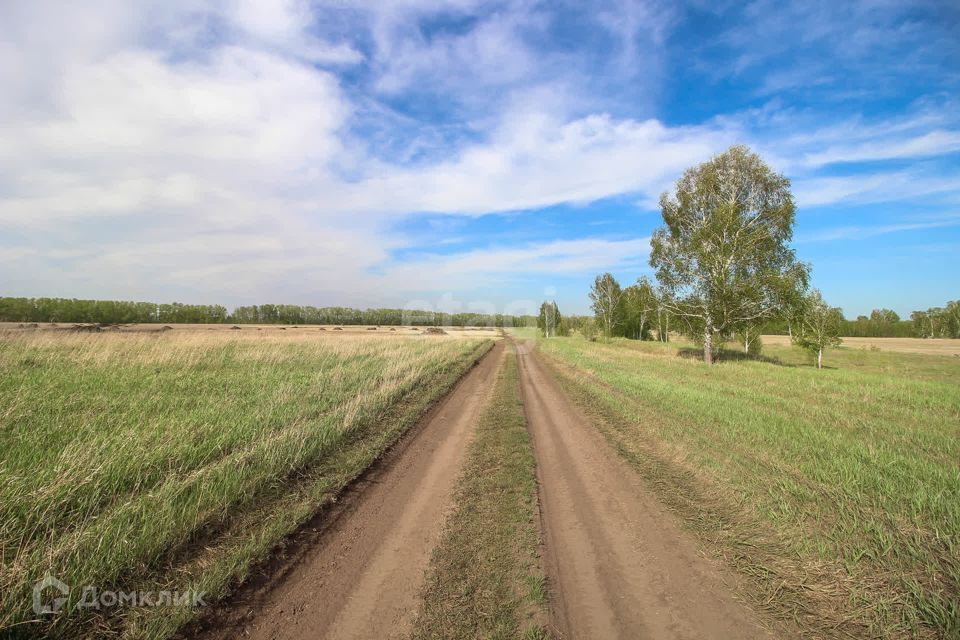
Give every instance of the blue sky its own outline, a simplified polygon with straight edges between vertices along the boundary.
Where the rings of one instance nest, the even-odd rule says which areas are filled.
[[[266,302],[524,312],[551,296],[567,312],[586,312],[592,276],[610,270],[625,284],[648,274],[649,235],[661,223],[656,201],[684,170],[737,143],[746,143],[791,179],[799,210],[794,245],[800,258],[813,264],[813,282],[851,317],[887,306],[904,315],[960,297],[960,6],[949,2],[618,2],[332,2],[227,0],[204,2],[13,2],[0,7],[0,294],[240,303]]]

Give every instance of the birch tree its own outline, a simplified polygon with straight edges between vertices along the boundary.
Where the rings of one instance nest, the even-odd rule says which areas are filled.
[[[608,272],[601,275],[596,276],[594,284],[589,294],[597,321],[606,338],[612,337],[614,328],[619,324],[618,313],[622,291],[621,287],[612,274]]]
[[[657,307],[658,339],[662,342],[669,342],[670,322],[670,311],[673,301],[671,293],[664,286],[659,286],[657,293]]]
[[[648,277],[640,277],[635,284],[624,289],[620,300],[622,308],[621,321],[623,323],[626,337],[643,340],[648,337],[652,320],[658,309],[657,293]]]
[[[794,343],[812,353],[816,360],[818,370],[822,368],[823,351],[827,348],[838,346],[841,342],[839,334],[843,318],[841,309],[829,306],[824,300],[819,290],[815,289],[804,299],[802,311],[797,319],[797,325],[793,339]]]
[[[659,202],[665,225],[653,233],[650,263],[656,270],[658,280],[674,297],[669,310],[702,338],[704,361],[713,363],[714,338],[718,333],[729,334],[747,324],[756,324],[777,316],[786,306],[785,301],[806,288],[809,267],[797,261],[794,252],[788,245],[792,237],[795,214],[795,207],[788,178],[775,172],[745,146],[736,146],[707,162],[687,170],[678,181],[672,194],[664,193]]]
[[[556,301],[544,301],[541,305],[537,323],[545,338],[549,338],[558,335],[561,324],[561,318]]]

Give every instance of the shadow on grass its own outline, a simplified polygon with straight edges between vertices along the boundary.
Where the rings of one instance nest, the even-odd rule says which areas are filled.
[[[797,368],[804,365],[783,362],[779,357],[771,357],[762,355],[743,353],[745,352],[722,348],[714,354],[714,363],[749,361],[761,362],[774,365],[792,368]],[[692,347],[682,347],[677,350],[677,355],[682,358],[688,359],[699,360],[703,360],[703,349]]]

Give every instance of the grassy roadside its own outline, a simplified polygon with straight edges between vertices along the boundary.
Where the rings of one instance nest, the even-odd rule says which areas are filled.
[[[710,369],[691,358],[677,357],[677,346],[588,342],[573,339],[540,341],[540,349],[566,391],[585,410],[623,456],[633,464],[682,520],[744,576],[748,598],[775,615],[797,620],[810,635],[828,637],[955,637],[960,631],[960,477],[960,393],[947,375],[890,376],[889,354],[856,353],[858,368],[825,370],[748,361],[726,361]],[[915,358],[908,358],[911,368],[924,366]],[[946,365],[939,360],[931,363],[934,371]],[[848,354],[834,360],[839,367]]]
[[[417,639],[457,639],[478,638],[505,639],[525,638],[532,640],[549,637],[545,627],[546,592],[537,550],[538,541],[535,467],[520,394],[516,356],[511,349],[499,374],[489,406],[481,416],[455,496],[455,509],[449,518],[441,541],[433,555],[413,636]]]
[[[490,341],[296,336],[166,335],[156,336],[58,336],[55,340],[13,337],[0,343],[0,368],[7,374],[0,383],[1,525],[3,561],[0,626],[22,623],[3,632],[14,637],[167,637],[198,612],[190,607],[116,607],[101,611],[72,609],[84,584],[111,591],[203,591],[208,603],[225,594],[254,564],[371,463],[493,345]],[[30,588],[46,571],[73,586],[65,612],[31,623]]]

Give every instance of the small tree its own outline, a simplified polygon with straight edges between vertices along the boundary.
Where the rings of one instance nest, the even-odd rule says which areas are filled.
[[[621,287],[614,277],[609,272],[596,276],[594,284],[589,294],[597,321],[606,338],[612,337],[614,328],[619,324],[619,308],[622,291]]]
[[[762,350],[762,341],[760,337],[761,333],[760,327],[755,326],[752,324],[747,324],[737,331],[736,336],[738,343],[742,344],[744,353],[751,355],[759,355]]]
[[[555,301],[546,301],[541,304],[540,311],[537,322],[537,326],[540,330],[545,338],[549,338],[561,334],[562,320],[557,305]]]
[[[624,289],[620,302],[622,309],[620,315],[623,325],[623,334],[629,338],[644,340],[648,339],[653,317],[658,308],[657,293],[647,276],[638,279],[636,283]]]
[[[676,298],[669,308],[703,343],[704,361],[713,363],[714,335],[727,335],[747,324],[758,324],[779,315],[791,293],[806,288],[809,267],[797,262],[790,244],[796,212],[789,180],[766,165],[761,158],[743,146],[735,146],[708,162],[687,170],[676,184],[674,193],[661,195],[660,206],[665,225],[653,232],[650,264],[657,269],[657,278]]]
[[[670,322],[670,309],[673,303],[671,295],[667,288],[660,286],[658,289],[656,298],[657,302],[657,328],[659,341],[664,342],[669,342]]]
[[[793,338],[794,343],[812,353],[816,359],[818,369],[822,368],[822,362],[823,352],[825,348],[838,346],[841,342],[839,335],[841,325],[843,321],[843,315],[841,309],[829,306],[824,300],[819,290],[815,289],[804,299],[802,310],[797,319],[797,325]]]
[[[579,330],[585,339],[592,342],[596,340],[597,329],[596,322],[593,318],[587,318],[580,324]]]

